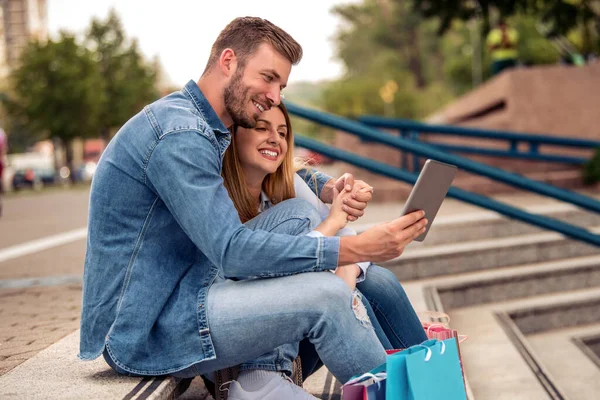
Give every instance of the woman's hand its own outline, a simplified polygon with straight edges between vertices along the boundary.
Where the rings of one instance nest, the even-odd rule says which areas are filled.
[[[339,179],[332,179],[325,184],[320,195],[321,200],[325,203],[332,204],[334,199],[334,189],[340,191],[344,188],[351,193],[351,196],[346,199],[345,206],[345,210],[348,214],[347,221],[354,221],[363,216],[368,203],[372,200],[373,194],[373,188],[365,182],[361,180],[356,180],[355,182],[353,175],[349,173],[345,173]]]
[[[345,204],[351,195],[351,192],[344,188],[338,194],[338,190],[334,188],[333,200],[328,217],[315,229],[320,232],[325,236],[333,236],[341,229],[345,227],[348,221],[348,214],[345,210],[347,206]]]

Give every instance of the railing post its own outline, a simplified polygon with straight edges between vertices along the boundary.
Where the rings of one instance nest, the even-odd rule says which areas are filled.
[[[408,171],[409,166],[408,159],[409,152],[404,151],[400,149],[401,159],[401,168],[405,170],[406,171]],[[399,132],[401,137],[406,139],[409,132],[408,132],[404,130],[400,129]]]
[[[420,171],[420,157],[417,155],[413,153],[412,156],[413,163],[412,168],[412,172],[416,172],[415,173]],[[419,141],[419,132],[417,131],[411,130],[409,133],[409,137],[410,139],[415,141]]]

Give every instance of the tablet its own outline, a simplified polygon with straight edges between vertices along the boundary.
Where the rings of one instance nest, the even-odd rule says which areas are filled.
[[[457,170],[456,166],[429,159],[425,163],[409,196],[405,204],[402,214],[403,215],[419,210],[423,210],[428,221],[425,232],[413,240],[423,241],[427,234],[440,207],[447,193],[456,174]]]

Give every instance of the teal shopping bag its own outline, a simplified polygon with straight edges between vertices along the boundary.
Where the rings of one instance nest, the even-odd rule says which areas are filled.
[[[442,341],[433,339],[411,347],[401,352],[388,356],[386,363],[387,374],[386,391],[386,400],[465,400],[466,396],[456,339],[452,338]]]

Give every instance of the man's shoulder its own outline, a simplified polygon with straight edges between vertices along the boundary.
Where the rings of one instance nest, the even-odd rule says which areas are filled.
[[[204,116],[200,113],[191,100],[180,91],[178,91],[160,99],[153,103],[145,107],[144,111],[160,137],[174,132],[195,130],[203,133],[210,130],[207,122]]]

